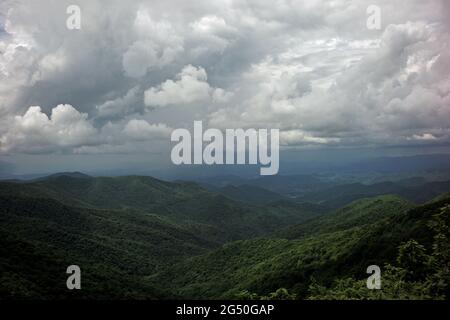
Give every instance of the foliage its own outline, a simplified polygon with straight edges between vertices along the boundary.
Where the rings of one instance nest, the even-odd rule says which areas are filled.
[[[317,205],[293,202],[287,199],[268,201],[262,206],[236,201],[187,182],[170,183],[147,177],[94,178],[86,176],[56,176],[31,182],[0,182],[0,265],[0,299],[112,299],[223,298],[257,300],[324,299],[447,299],[449,295],[450,268],[449,227],[450,197],[444,195],[427,204],[417,206],[397,196],[388,195],[360,199],[326,215]],[[65,288],[66,267],[73,264],[81,265],[83,290],[71,292]],[[373,264],[382,265],[382,290],[367,290],[365,268]],[[252,199],[267,196],[267,192],[251,188]]]
[[[449,295],[450,265],[449,244],[450,226],[449,222],[450,212],[450,206],[446,205],[440,209],[439,213],[434,215],[430,223],[431,230],[434,234],[434,240],[431,253],[427,255],[425,247],[414,240],[410,240],[399,246],[397,260],[398,266],[385,265],[382,275],[382,290],[367,290],[365,281],[348,278],[336,280],[331,288],[327,288],[314,281],[310,286],[310,294],[308,299],[322,299],[327,300],[336,299],[340,300],[353,299],[390,299],[403,300],[407,299],[422,300],[429,299],[440,300],[447,299]]]
[[[246,290],[237,293],[233,298],[239,300],[296,300],[296,297],[297,298],[295,294],[291,294],[287,289],[283,288],[280,288],[274,292],[269,293],[267,296],[260,296],[255,293],[252,293]]]

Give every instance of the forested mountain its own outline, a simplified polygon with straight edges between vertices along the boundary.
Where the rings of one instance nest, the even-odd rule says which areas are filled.
[[[273,201],[281,200],[285,199],[285,197],[275,192],[259,187],[245,184],[237,186],[231,184],[223,187],[204,186],[210,190],[224,195],[231,199],[244,202],[256,204],[265,204],[269,203]]]
[[[283,210],[274,210],[270,204],[262,206],[252,205],[228,198],[220,194],[211,192],[192,182],[168,182],[145,176],[101,177],[96,178],[78,174],[59,174],[35,181],[18,183],[10,182],[0,182],[0,196],[19,196],[37,198],[49,198],[71,206],[96,209],[137,210],[160,215],[170,219],[178,224],[182,224],[198,232],[208,234],[220,242],[247,238],[266,234],[272,232],[278,228],[309,219],[316,213],[306,206],[298,206],[289,202],[273,204]]]
[[[175,261],[191,255],[201,253],[217,245],[200,238],[187,230],[160,217],[131,210],[108,210],[84,208],[66,206],[52,199],[0,196],[0,231],[2,240],[0,269],[2,276],[2,297],[56,298],[69,295],[65,287],[66,269],[69,265],[78,265],[83,268],[84,288],[79,294],[84,297],[138,297],[143,296],[156,297],[156,292],[137,279]]]
[[[270,239],[262,239],[233,242],[206,254],[188,259],[150,277],[151,284],[166,283],[169,289],[167,295],[178,295],[185,298],[254,298],[267,296],[281,288],[288,289],[292,297],[303,298],[322,298],[321,294],[328,299],[333,298],[332,294],[327,296],[329,286],[339,279],[354,279],[346,282],[348,287],[338,287],[334,292],[336,297],[347,298],[346,289],[353,289],[356,283],[358,291],[366,292],[365,283],[357,280],[367,278],[366,268],[372,264],[383,266],[396,263],[399,246],[412,240],[423,245],[424,250],[430,254],[435,250],[434,238],[440,236],[428,226],[436,219],[436,215],[442,214],[444,218],[439,224],[448,240],[449,232],[450,198],[422,206],[411,208],[411,204],[396,197],[389,196],[358,201],[318,221],[308,223],[313,229],[296,233],[289,230],[284,237],[283,232]],[[386,295],[381,297],[396,300],[394,286],[404,283],[404,292],[397,292],[398,297],[424,299],[433,297],[427,290],[427,283],[421,283],[417,285],[420,289],[412,295],[405,279],[399,278],[397,283],[391,279]],[[442,280],[442,286],[448,291],[448,268],[428,270],[430,278],[437,272],[446,272]],[[442,248],[438,254],[444,255],[444,266],[449,264],[448,248]],[[447,295],[441,291],[434,298],[443,298]],[[366,211],[373,204],[374,210]],[[407,271],[414,275],[415,269]],[[370,298],[370,293],[366,293],[366,298]],[[302,229],[298,226],[296,232]],[[412,278],[411,282],[418,279]]]
[[[419,206],[398,196],[390,195],[359,199],[339,209],[329,212],[321,205],[307,202],[297,202],[261,187],[247,188],[248,193],[239,200],[239,192],[233,189],[227,197],[221,191],[213,192],[191,182],[168,182],[144,176],[113,177],[92,177],[78,173],[65,173],[30,181],[0,182],[0,234],[2,239],[0,269],[1,280],[0,299],[35,298],[41,299],[90,298],[135,299],[158,298],[328,298],[377,297],[366,292],[363,285],[368,264],[388,265],[390,278],[402,270],[412,273],[403,283],[412,284],[400,293],[413,298],[446,297],[448,273],[435,259],[438,255],[445,264],[449,257],[441,244],[448,235],[448,209],[450,198],[447,193]],[[80,265],[83,274],[82,291],[68,291],[65,286],[67,265]],[[421,253],[420,274],[416,277],[413,268],[404,258],[409,249]],[[442,288],[432,288],[427,284],[440,271],[442,275]],[[396,298],[394,291],[385,291],[384,298]],[[444,186],[438,185],[431,194]]]

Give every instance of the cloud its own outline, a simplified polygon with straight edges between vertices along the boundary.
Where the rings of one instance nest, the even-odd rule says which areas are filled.
[[[23,115],[16,116],[4,122],[0,135],[0,154],[23,153],[52,153],[56,152],[73,153],[93,152],[97,153],[124,150],[131,152],[142,149],[142,145],[136,145],[135,142],[144,141],[154,141],[170,137],[172,129],[163,123],[151,124],[143,119],[132,119],[115,123],[109,122],[99,128],[94,126],[86,113],[81,113],[72,106],[67,104],[62,104],[53,108],[49,118],[39,106],[31,106]]]
[[[190,65],[186,65],[176,77],[175,81],[169,79],[156,87],[152,87],[145,91],[145,96],[144,101],[147,106],[162,107],[169,105],[189,104],[196,102],[207,102],[213,99],[216,101],[226,101],[228,94],[223,91],[225,90],[218,88],[212,88],[207,81],[207,72],[201,67],[197,67]]]
[[[234,44],[239,38],[239,32],[235,27],[231,26],[221,17],[214,15],[206,15],[189,24],[192,31],[192,37],[191,42],[193,45],[193,56],[199,57],[200,56],[204,56],[208,54],[220,53],[221,54],[228,48]]]
[[[81,113],[71,106],[72,105],[59,105],[52,109],[50,117],[43,113],[40,106],[31,106],[23,116],[15,116],[12,120],[11,126],[6,133],[0,136],[0,151],[5,152],[18,151],[36,153],[52,151],[60,148],[64,149],[90,143],[95,141],[97,132],[87,119],[87,114]]]
[[[339,138],[315,137],[308,134],[299,130],[289,130],[281,132],[280,137],[280,141],[281,145],[286,146],[313,145],[336,144],[340,142]]]
[[[432,134],[428,133],[425,133],[421,135],[413,135],[410,139],[422,141],[430,141],[438,139]]]
[[[128,90],[126,94],[123,97],[121,96],[111,100],[108,100],[99,105],[96,106],[97,116],[102,119],[105,118],[109,119],[114,118],[119,118],[126,115],[142,111],[143,109],[142,94],[143,96],[142,90],[137,86]]]
[[[449,81],[441,75],[443,70],[450,71],[448,56],[443,56],[449,35],[438,27],[419,22],[388,26],[382,34],[379,45],[364,53],[352,42],[340,40],[330,45],[326,43],[316,43],[316,50],[328,50],[323,64],[329,59],[333,60],[342,49],[357,62],[331,66],[326,76],[337,66],[341,71],[330,79],[321,75],[323,71],[321,66],[311,67],[305,66],[302,53],[295,55],[290,49],[288,55],[274,56],[254,65],[246,75],[247,83],[237,95],[241,101],[234,101],[233,108],[223,108],[210,114],[210,125],[215,126],[273,127],[281,129],[285,144],[293,145],[305,143],[348,146],[412,144],[419,140],[431,143],[449,143],[450,97]]]
[[[131,152],[142,147],[139,132],[157,137],[165,128],[186,127],[193,119],[209,121],[209,126],[221,128],[252,127],[281,128],[281,140],[287,146],[391,146],[448,144],[450,140],[450,79],[450,54],[447,47],[450,37],[448,1],[397,0],[327,1],[276,1],[253,0],[245,1],[172,1],[112,0],[107,7],[96,1],[78,0],[82,14],[82,30],[72,31],[66,28],[66,9],[72,0],[26,2],[19,0],[0,3],[0,123],[1,151],[10,153],[53,152]],[[368,5],[379,5],[382,12],[382,30],[367,30],[366,24]],[[61,108],[70,121],[65,124],[53,111],[62,102],[76,106],[76,110]],[[26,123],[38,123],[43,126],[27,127]]]
[[[126,75],[133,77],[143,77],[147,72],[153,68],[160,68],[174,61],[177,55],[183,52],[183,40],[175,31],[169,21],[164,20],[158,21],[154,21],[150,16],[146,10],[138,10],[134,24],[134,30],[138,38],[128,49],[123,56],[123,65]]]
[[[166,124],[149,124],[146,120],[138,119],[132,119],[125,125],[124,129],[124,133],[129,137],[136,140],[147,140],[157,138],[165,138],[169,137],[173,129],[169,128]]]

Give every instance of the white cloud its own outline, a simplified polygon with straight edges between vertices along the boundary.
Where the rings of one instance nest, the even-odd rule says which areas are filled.
[[[430,141],[438,139],[432,134],[430,133],[425,133],[421,135],[418,134],[414,135],[410,139],[414,140],[425,141]]]
[[[310,54],[303,52],[296,53],[289,49],[287,54],[270,57],[252,67],[246,75],[246,82],[237,95],[239,100],[233,100],[232,108],[222,108],[209,115],[211,126],[273,127],[282,129],[281,137],[285,144],[293,145],[306,143],[336,145],[399,145],[416,141],[441,142],[449,141],[448,131],[450,116],[450,88],[448,80],[442,76],[442,70],[450,71],[448,57],[443,57],[445,39],[449,39],[449,33],[441,33],[436,27],[419,22],[387,26],[381,38],[380,45],[365,53],[351,42],[343,42],[326,49],[327,53],[322,62],[310,67],[305,67]],[[342,50],[357,59],[351,64],[341,64],[325,65],[326,59],[341,61],[340,55]],[[438,135],[421,134],[425,130],[431,133],[438,131]],[[316,45],[329,46],[325,41]]]
[[[0,15],[5,31],[0,29],[0,134],[2,152],[66,152],[74,148],[80,152],[133,151],[136,140],[123,129],[135,118],[172,127],[183,126],[192,119],[207,120],[215,127],[279,127],[287,145],[314,144],[340,146],[355,145],[359,146],[448,143],[450,127],[450,54],[447,47],[450,37],[449,1],[398,0],[328,1],[263,1],[198,1],[194,4],[178,0],[159,2],[132,0],[126,2],[114,0],[107,7],[95,1],[79,0],[83,15],[81,32],[71,32],[65,26],[65,10],[70,0],[53,1],[45,0],[24,2],[20,0],[0,4]],[[382,7],[382,31],[366,29],[366,8],[370,3]],[[64,114],[73,116],[66,129],[58,117],[54,118],[52,108],[62,101],[76,106],[79,117],[65,109]],[[43,128],[24,125],[38,121]],[[40,105],[41,109],[26,109],[31,105]],[[84,134],[93,131],[95,139]],[[141,123],[143,133],[149,128]]]
[[[205,54],[218,53],[216,52],[222,53],[234,43],[239,37],[239,31],[234,27],[229,25],[223,18],[216,15],[206,15],[190,24],[192,31],[192,36],[191,43],[194,43],[193,50],[193,56],[200,56]]]
[[[69,153],[97,153],[128,150],[128,152],[143,151],[143,145],[135,145],[134,142],[145,141],[155,141],[170,137],[172,129],[163,123],[151,124],[143,119],[135,119],[119,122],[108,122],[99,129],[94,127],[87,114],[78,112],[75,108],[67,104],[62,104],[53,108],[49,118],[39,106],[32,106],[22,115],[16,116],[2,122],[3,127],[0,133],[0,154],[21,153],[52,153],[61,151]]]
[[[177,55],[183,51],[183,43],[182,39],[173,28],[169,21],[164,20],[158,21],[154,21],[150,16],[146,10],[138,10],[134,25],[138,38],[128,49],[123,56],[123,65],[126,75],[133,77],[142,77],[150,70],[154,68],[160,68],[174,61]]]
[[[124,129],[124,133],[129,137],[136,140],[148,140],[158,138],[166,138],[170,137],[170,134],[173,130],[165,124],[160,123],[156,124],[149,124],[146,120],[138,119],[132,119],[125,125]]]
[[[280,133],[280,143],[285,146],[306,145],[315,144],[319,145],[328,144],[336,144],[340,142],[339,138],[315,137],[308,134],[299,130],[287,130],[289,131],[284,131]]]
[[[212,99],[225,101],[227,96],[223,89],[217,88],[212,88],[207,81],[207,72],[201,67],[197,67],[190,65],[186,65],[176,77],[175,81],[171,79],[167,80],[157,87],[152,87],[145,91],[145,96],[144,101],[147,106],[164,107],[168,105],[188,104],[196,102],[207,102]]]
[[[31,106],[23,116],[14,116],[6,133],[0,136],[0,150],[3,152],[17,151],[22,152],[44,152],[53,151],[59,148],[68,148],[90,143],[95,141],[97,132],[96,130],[87,119],[87,114],[81,113],[70,105],[59,105],[52,109],[50,118],[44,113],[39,106]]]

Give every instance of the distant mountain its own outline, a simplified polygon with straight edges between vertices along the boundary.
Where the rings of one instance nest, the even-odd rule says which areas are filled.
[[[237,186],[238,185],[245,184],[248,179],[247,177],[245,178],[239,176],[233,175],[217,175],[213,176],[200,178],[197,178],[197,181],[202,185],[208,185],[218,187],[225,187],[229,185],[233,185]]]
[[[298,219],[298,213],[301,213],[301,219],[300,223],[304,223],[309,220],[317,218],[323,215],[325,215],[329,212],[328,208],[317,204],[305,202],[296,202],[287,199],[277,200],[266,203],[263,207],[269,212],[275,215],[287,216],[292,215],[291,224]]]
[[[215,188],[211,189],[219,193],[224,195],[231,199],[239,201],[261,205],[274,201],[286,199],[285,197],[275,192],[257,186],[244,184],[238,186],[230,185],[220,188]]]
[[[408,178],[402,179],[395,181],[396,184],[406,187],[417,187],[423,185],[427,183],[427,180],[423,177],[412,177]]]
[[[291,175],[289,176],[277,175],[275,176],[264,176],[248,181],[248,185],[249,184],[261,187],[276,192],[283,194],[290,195],[295,195],[300,194],[306,191],[311,192],[322,189],[326,186],[333,185],[328,182],[323,181],[317,177],[312,175]]]
[[[375,183],[365,183],[357,182],[345,183],[345,179],[333,179],[326,175],[294,175],[288,176],[279,175],[254,178],[246,180],[245,183],[220,187],[213,185],[206,185],[207,188],[216,192],[221,193],[233,199],[241,201],[262,203],[277,200],[276,198],[279,197],[295,202],[308,203],[313,203],[327,209],[329,211],[335,210],[350,203],[359,199],[391,194],[400,196],[408,200],[419,204],[424,203],[432,199],[438,195],[450,189],[450,181],[434,181],[430,182],[422,177],[410,177],[394,181],[386,180]],[[222,180],[218,179],[217,183],[220,185]],[[350,176],[347,180],[351,180]]]
[[[233,200],[220,194],[211,192],[192,182],[182,182],[172,183],[145,176],[107,177],[90,177],[85,175],[64,173],[25,183],[0,182],[0,194],[6,195],[39,198],[51,198],[67,205],[85,208],[123,210],[132,209],[157,214],[171,219],[179,224],[188,225],[198,232],[201,225],[207,230],[209,235],[215,234],[216,241],[226,241],[247,238],[272,232],[278,228],[297,222],[305,221],[305,213],[309,219],[312,213],[310,208],[305,210],[287,203],[285,210],[274,213],[272,209],[264,206],[254,205]]]
[[[313,192],[306,193],[298,197],[299,200],[306,200],[320,204],[331,209],[336,209],[361,198],[392,194],[400,196],[416,203],[424,203],[432,199],[438,195],[450,189],[450,181],[439,182],[415,183],[416,184],[401,182],[383,182],[369,185],[358,183],[347,184],[336,186]]]
[[[430,154],[428,155],[400,156],[401,157],[383,157],[368,159],[356,162],[352,162],[347,165],[348,170],[357,171],[373,171],[386,173],[395,172],[414,172],[432,170],[450,170],[450,154]]]
[[[57,173],[53,174],[43,177],[36,179],[39,180],[45,180],[52,179],[60,177],[82,178],[90,178],[92,177],[88,175],[80,172],[60,172],[62,173]]]

